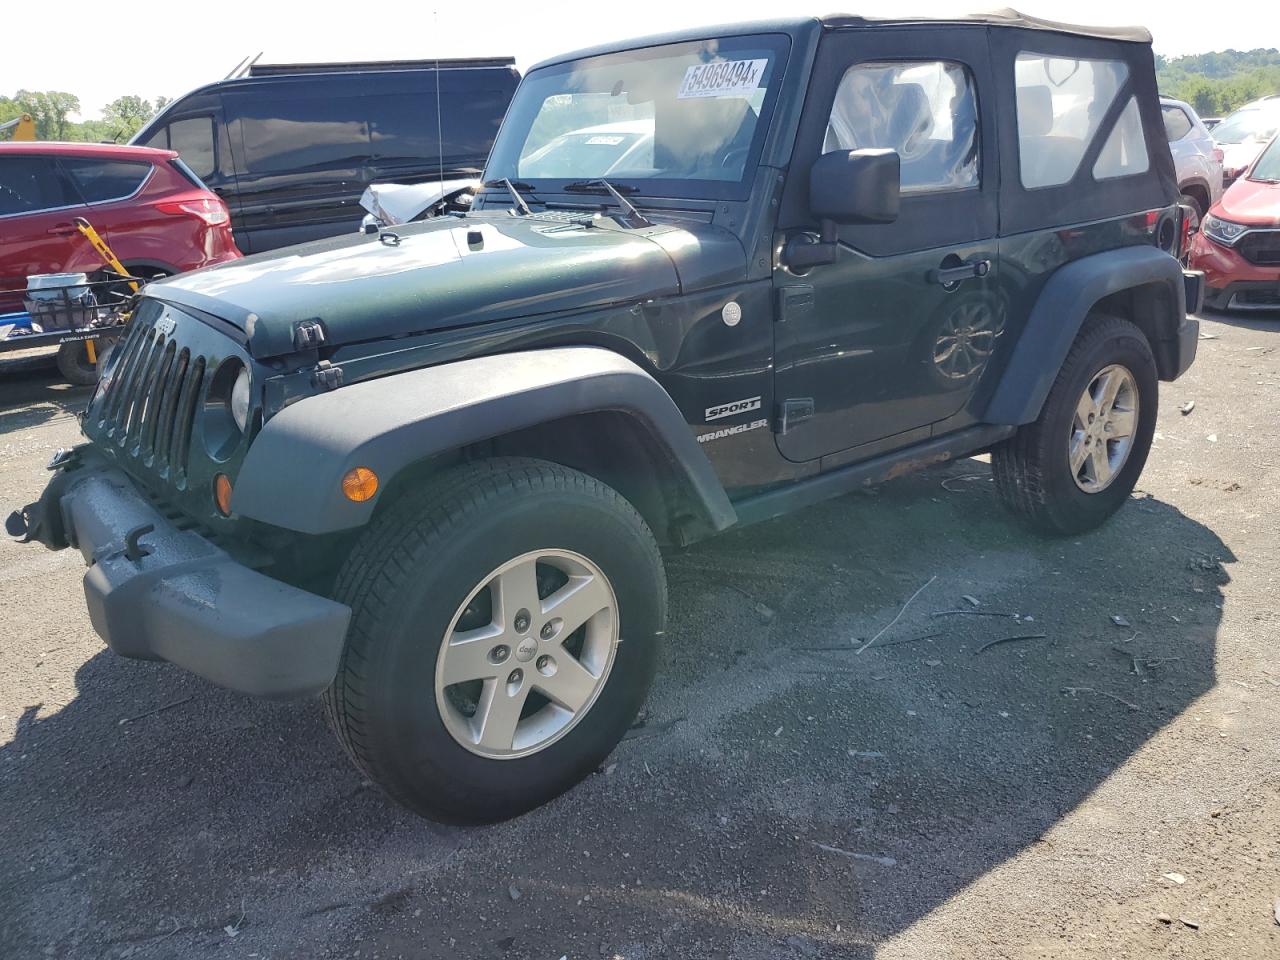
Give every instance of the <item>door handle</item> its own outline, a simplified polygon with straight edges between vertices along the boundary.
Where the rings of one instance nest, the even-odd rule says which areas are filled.
[[[48,229],[47,233],[51,235],[60,236],[76,235],[79,231],[75,224],[67,223],[63,224],[58,224]]]
[[[984,259],[965,262],[956,266],[940,267],[928,273],[928,279],[945,287],[951,287],[966,279],[986,277],[990,270],[990,261]]]

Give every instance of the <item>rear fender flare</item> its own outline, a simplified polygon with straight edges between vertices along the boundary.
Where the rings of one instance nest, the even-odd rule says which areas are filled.
[[[1033,422],[1038,416],[1072,344],[1087,316],[1103,299],[1156,283],[1168,292],[1149,305],[1148,316],[1133,318],[1148,336],[1163,379],[1173,379],[1191,360],[1175,355],[1185,348],[1180,333],[1186,321],[1186,296],[1181,265],[1172,255],[1156,247],[1143,245],[1126,247],[1087,256],[1060,267],[1048,280],[1040,294],[982,419],[993,424],[1020,425]]]
[[[600,347],[568,347],[494,355],[454,362],[354,384],[296,402],[269,419],[251,445],[235,483],[231,509],[239,515],[305,534],[322,534],[361,527],[369,521],[381,495],[402,470],[431,457],[577,414],[616,411],[628,415],[656,442],[651,446],[667,459],[659,466],[680,488],[701,526],[720,531],[736,522],[737,516],[705,453],[673,400],[652,377],[629,359]],[[373,470],[379,479],[379,493],[366,502],[354,502],[342,495],[341,482],[344,473],[359,465]]]

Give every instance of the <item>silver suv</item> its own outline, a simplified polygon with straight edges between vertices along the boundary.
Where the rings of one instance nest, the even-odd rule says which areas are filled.
[[[1194,109],[1187,103],[1164,96],[1160,98],[1163,119],[1170,148],[1174,161],[1181,200],[1196,210],[1195,228],[1207,211],[1219,198],[1223,189],[1223,157],[1222,152]]]

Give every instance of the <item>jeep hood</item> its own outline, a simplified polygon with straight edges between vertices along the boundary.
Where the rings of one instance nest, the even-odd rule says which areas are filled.
[[[244,331],[253,357],[266,358],[294,352],[293,331],[299,321],[320,320],[328,346],[391,338],[447,328],[672,295],[683,289],[675,262],[702,260],[714,248],[720,282],[746,269],[737,239],[716,228],[694,225],[693,230],[663,225],[631,231],[608,221],[587,226],[540,215],[517,217],[505,212],[479,212],[464,219],[449,217],[398,227],[382,236],[346,236],[279,250],[151,284],[146,295],[218,317]],[[734,269],[724,270],[731,245]]]

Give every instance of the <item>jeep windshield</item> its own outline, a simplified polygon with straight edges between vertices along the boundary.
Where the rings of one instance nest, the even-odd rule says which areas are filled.
[[[761,149],[785,64],[789,40],[780,34],[730,37],[636,49],[549,65],[528,73],[509,109],[485,171],[486,182],[505,178],[531,186],[533,192],[560,192],[566,185],[607,178],[612,184],[630,186],[636,196],[721,199],[744,197]]]

